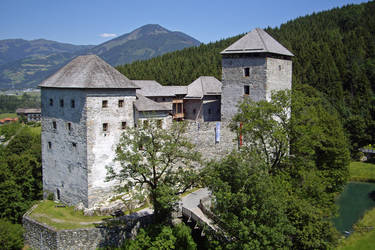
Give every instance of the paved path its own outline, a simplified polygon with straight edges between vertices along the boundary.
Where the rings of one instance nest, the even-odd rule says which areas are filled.
[[[203,188],[193,192],[182,198],[183,207],[189,208],[190,209],[197,208],[201,199],[209,196],[210,193],[207,188]]]

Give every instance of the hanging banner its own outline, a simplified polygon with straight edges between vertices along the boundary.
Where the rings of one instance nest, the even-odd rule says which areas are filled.
[[[215,143],[219,143],[220,141],[220,122],[218,122],[216,123],[215,134]]]

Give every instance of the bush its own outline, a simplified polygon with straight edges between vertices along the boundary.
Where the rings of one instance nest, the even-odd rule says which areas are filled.
[[[0,244],[2,249],[22,249],[24,245],[23,242],[23,229],[21,225],[17,224],[13,224],[10,222],[4,219],[0,219]]]

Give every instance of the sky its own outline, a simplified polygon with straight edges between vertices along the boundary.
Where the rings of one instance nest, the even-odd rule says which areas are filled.
[[[277,27],[286,22],[298,17],[349,4],[356,4],[368,1],[354,0],[226,0],[147,0],[15,0],[0,0],[0,40],[18,38],[29,40],[42,38],[67,43],[97,45],[120,35],[128,33],[141,26],[148,24],[159,24],[170,31],[181,31],[204,43],[215,41],[250,31],[255,28]]]

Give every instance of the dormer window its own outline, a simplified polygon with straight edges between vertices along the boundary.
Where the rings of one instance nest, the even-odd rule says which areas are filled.
[[[245,68],[244,69],[244,77],[249,77],[250,75],[250,69],[251,68],[247,67]]]

